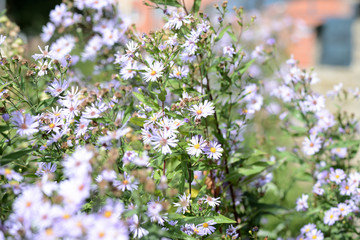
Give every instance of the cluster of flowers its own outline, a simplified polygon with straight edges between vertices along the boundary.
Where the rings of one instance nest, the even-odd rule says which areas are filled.
[[[95,1],[91,0],[80,0],[75,2],[67,1],[56,6],[50,13],[50,22],[43,26],[43,32],[40,36],[45,43],[51,40],[56,40],[51,44],[50,49],[58,60],[64,62],[65,57],[77,46],[81,51],[79,55],[72,55],[74,65],[81,58],[82,61],[98,61],[100,65],[97,66],[97,70],[101,69],[103,65],[113,62],[114,48],[122,45],[126,43],[127,39],[125,35],[129,25],[128,21],[119,12],[118,2],[114,0]],[[96,59],[104,55],[108,55],[107,58]]]
[[[359,211],[359,195],[360,187],[359,189],[360,174],[357,172],[350,173],[348,176],[342,169],[330,169],[330,171],[324,170],[316,173],[317,181],[313,188],[313,192],[317,197],[317,204],[324,202],[334,206],[327,210],[326,210],[323,216],[322,223],[332,227],[338,221],[340,229],[344,225],[345,221],[352,225]],[[301,235],[296,239],[324,239],[324,235],[320,230],[316,229],[316,224],[311,223],[304,226],[301,230]],[[303,193],[302,197],[297,200],[297,205],[296,207],[297,211],[311,211],[313,207],[309,207],[308,200],[309,196]],[[323,225],[319,223],[321,228]]]
[[[78,145],[80,140],[86,140],[90,138],[92,134],[99,132],[103,136],[98,139],[99,143],[107,146],[111,146],[111,140],[120,138],[130,131],[126,126],[126,123],[122,126],[124,115],[124,111],[118,111],[114,120],[115,124],[122,127],[113,132],[111,131],[101,131],[104,126],[96,124],[96,120],[102,117],[123,100],[120,100],[121,94],[114,90],[119,88],[119,83],[113,81],[102,86],[105,88],[95,89],[87,92],[86,89],[81,90],[77,87],[73,87],[69,90],[69,82],[66,80],[54,80],[50,85],[47,90],[53,97],[57,98],[59,106],[53,106],[51,111],[44,112],[37,116],[33,116],[21,110],[12,112],[10,119],[15,128],[20,136],[27,136],[29,140],[36,132],[47,133],[47,141],[41,144],[41,151],[55,143],[63,144],[65,138],[66,146]],[[125,87],[120,87],[121,91],[126,93],[129,89]]]
[[[265,33],[266,45],[259,44],[253,51],[242,48],[234,35],[234,29],[224,21],[226,6],[225,2],[216,23],[212,23],[206,14],[186,13],[182,10],[162,9],[169,18],[163,29],[153,33],[140,35],[129,30],[120,16],[114,1],[81,0],[59,4],[50,14],[50,23],[44,26],[43,41],[57,40],[33,56],[38,66],[28,65],[26,76],[40,89],[42,82],[50,80],[44,94],[30,96],[19,82],[4,83],[2,95],[4,125],[0,129],[4,134],[5,153],[24,147],[13,140],[24,143],[33,154],[22,153],[23,165],[10,163],[0,170],[2,189],[12,189],[13,203],[9,203],[12,212],[1,226],[7,236],[32,239],[121,239],[150,237],[191,238],[219,237],[216,225],[244,222],[249,225],[229,226],[226,231],[226,239],[237,239],[246,235],[252,227],[259,224],[262,215],[268,214],[261,199],[265,194],[266,186],[274,177],[269,166],[275,164],[275,156],[265,161],[261,156],[266,154],[251,148],[264,149],[260,141],[248,147],[244,135],[256,128],[247,127],[256,120],[256,114],[262,110],[265,101],[260,82],[255,79],[276,41]],[[325,144],[320,135],[327,136],[325,131],[336,125],[334,116],[325,110],[324,97],[305,91],[293,91],[294,87],[316,82],[315,74],[301,71],[293,58],[288,61],[283,84],[273,91],[273,95],[279,96],[285,103],[295,102],[302,114],[315,116],[316,124],[308,124],[310,137],[305,141],[303,150],[308,156],[318,153]],[[112,76],[112,81],[82,88],[71,85],[86,85],[71,70],[80,58],[70,53],[87,38],[81,56],[82,61],[102,61],[96,64],[96,70],[105,70],[104,64],[120,66],[119,74]],[[348,157],[351,149],[334,146],[331,151],[335,159]],[[309,209],[305,194],[298,204],[298,210]],[[321,237],[321,231],[312,229],[307,238]],[[131,92],[140,101],[137,113],[133,100]],[[238,9],[235,13],[242,25],[242,11]],[[13,73],[8,65],[1,65],[11,77]],[[319,192],[328,184],[319,180]],[[237,221],[224,217],[219,213],[225,213]],[[19,91],[18,104],[13,104]],[[119,44],[127,46],[119,50]],[[124,36],[127,29],[129,40]],[[56,40],[57,34],[64,35]],[[16,132],[13,138],[7,136]],[[174,200],[180,192],[179,200]],[[350,197],[355,198],[355,191]]]
[[[104,206],[100,209],[98,213],[90,214],[86,214],[81,211],[83,205],[93,189],[91,178],[91,174],[93,168],[90,162],[94,157],[94,153],[90,150],[84,147],[80,147],[70,156],[66,157],[62,164],[64,174],[67,179],[59,182],[53,180],[53,174],[54,168],[50,171],[42,173],[41,181],[36,184],[26,184],[22,187],[21,192],[14,202],[13,207],[13,212],[3,226],[7,233],[18,239],[24,238],[31,239],[38,239],[77,238],[84,237],[88,239],[128,239],[128,227],[137,225],[133,220],[128,220],[128,225],[118,218],[126,211],[123,203],[109,198]],[[5,169],[5,175],[8,179],[16,177]]]
[[[154,149],[158,149],[164,154],[172,154],[170,147],[175,148],[179,140],[176,138],[176,134],[179,133],[178,128],[185,124],[190,124],[208,116],[214,115],[214,105],[206,99],[204,103],[194,104],[187,108],[183,107],[182,111],[177,113],[185,116],[183,121],[167,117],[164,112],[160,112],[154,113],[149,119],[144,113],[138,116],[147,117],[145,121],[144,128],[142,129],[142,133],[144,144],[149,144],[154,146]],[[200,135],[191,137],[188,148],[186,150],[189,155],[198,157],[202,154],[206,154],[211,159],[219,159],[223,150],[220,144],[215,141],[207,141]],[[190,114],[194,119],[194,121],[190,121],[186,113]],[[184,98],[183,100],[191,102],[191,98]],[[146,107],[149,111],[149,107],[144,106],[144,110]],[[188,96],[185,92],[184,96]]]
[[[325,107],[325,98],[324,96],[314,92],[310,89],[310,85],[317,83],[319,80],[316,76],[316,72],[310,72],[302,71],[297,65],[296,61],[292,58],[287,61],[288,68],[282,69],[281,75],[284,81],[283,84],[274,89],[271,95],[281,99],[286,104],[294,106],[304,117],[309,119],[314,122],[313,124],[309,121],[305,124],[309,129],[309,137],[304,138],[302,150],[305,155],[311,156],[319,152],[322,148],[331,144],[331,140],[324,143],[324,136],[328,136],[333,131],[332,127],[338,125],[338,132],[341,133],[345,132],[343,125],[339,125],[336,120],[334,115],[329,112]],[[345,158],[347,150],[346,148],[340,148],[338,147],[331,150],[332,155],[341,158]],[[288,112],[285,112],[279,116],[282,119],[286,118]],[[295,92],[293,88],[301,86],[301,90]],[[354,125],[357,121],[353,121],[348,124]],[[315,117],[316,118],[313,120],[309,118]]]

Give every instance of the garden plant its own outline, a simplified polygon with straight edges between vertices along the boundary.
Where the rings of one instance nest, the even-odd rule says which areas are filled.
[[[151,0],[144,3],[164,14],[164,26],[158,30],[142,34],[119,11],[115,0],[66,0],[50,12],[50,22],[44,26],[39,51],[28,57],[24,54],[24,44],[18,36],[20,29],[3,14],[0,18],[0,83],[0,184],[0,239],[287,239],[358,239],[360,234],[359,208],[360,202],[360,172],[356,156],[360,144],[358,117],[340,110],[334,113],[326,109],[326,98],[358,100],[360,96],[359,89],[345,90],[338,84],[326,97],[314,91],[312,86],[320,80],[313,69],[301,69],[293,57],[286,54],[283,37],[299,38],[304,28],[294,21],[280,17],[270,25],[265,25],[264,15],[253,16],[244,12],[242,7],[229,9],[227,1],[214,5],[212,14],[200,11],[201,0],[195,0],[191,8],[176,0]],[[276,22],[284,25],[280,31]]]

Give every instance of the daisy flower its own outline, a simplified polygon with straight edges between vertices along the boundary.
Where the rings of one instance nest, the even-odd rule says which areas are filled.
[[[219,159],[222,155],[223,149],[220,144],[214,141],[211,141],[209,144],[209,146],[207,146],[204,148],[205,154],[207,154],[208,157],[212,159]]]
[[[352,210],[349,204],[348,206],[346,203],[339,203],[336,209],[337,209],[337,210],[340,214],[340,216],[344,217],[348,215],[348,214],[352,212]]]
[[[322,240],[324,239],[324,235],[323,234],[320,230],[314,229],[312,231],[306,234],[308,240],[309,239],[318,240]]]
[[[60,130],[60,128],[62,124],[62,119],[58,118],[52,118],[48,119],[49,121],[49,123],[45,125],[40,128],[42,131],[46,131],[48,133],[52,132],[51,131],[55,132],[59,132]]]
[[[355,193],[355,192],[357,185],[350,181],[343,181],[341,184],[340,189],[340,193],[341,195],[345,195],[349,196]]]
[[[337,183],[335,184],[340,184],[342,180],[343,180],[347,177],[346,176],[345,172],[341,169],[337,169],[334,171],[335,170],[331,170],[329,177],[330,181]]]
[[[300,229],[300,230],[302,234],[305,234],[315,229],[316,229],[316,225],[312,223],[310,223],[305,225]]]
[[[177,141],[176,136],[172,135],[170,132],[164,131],[158,131],[158,132],[154,134],[151,138],[151,144],[154,145],[154,149],[158,149],[161,150],[162,154],[165,154],[172,153],[170,147],[176,147],[177,145],[178,139]]]
[[[150,64],[150,66],[145,68],[145,73],[143,73],[143,75],[145,82],[151,81],[153,82],[155,81],[162,76],[162,72],[164,69],[164,68],[163,64],[157,61],[152,64]]]
[[[213,221],[215,220],[211,220],[202,224],[197,225],[197,229],[198,228],[200,232],[199,235],[203,236],[205,235],[209,235],[213,233],[216,229],[216,228],[212,226],[216,224],[217,223]]]
[[[64,80],[62,83],[60,80],[55,80],[47,89],[48,92],[53,96],[57,96],[59,95],[69,87],[69,85],[68,81]]]
[[[179,208],[176,211],[176,213],[178,213],[182,212],[183,214],[189,209],[187,209],[190,205],[190,196],[191,196],[189,193],[187,197],[185,193],[181,196],[179,196],[179,200],[181,200],[177,203],[174,203],[175,206]]]
[[[198,157],[199,155],[203,153],[203,149],[206,147],[206,143],[202,136],[194,136],[190,141],[189,148],[188,146],[187,151],[189,155]]]
[[[327,225],[332,226],[335,222],[339,220],[340,213],[339,215],[339,212],[335,209],[337,208],[331,208],[331,209],[325,212],[325,215],[323,220],[325,225],[326,223]]]
[[[205,102],[198,105],[193,105],[190,109],[192,115],[195,116],[195,119],[200,119],[201,117],[206,118],[206,117],[214,114],[215,113],[213,103],[208,101],[209,100],[205,100]]]
[[[131,233],[133,233],[133,237],[135,238],[139,238],[139,239],[143,237],[144,236],[146,236],[149,232],[145,229],[140,226],[139,219],[137,215],[133,215],[130,220],[129,223],[129,228]]]
[[[334,156],[335,155],[340,158],[345,158],[347,154],[347,148],[335,148],[331,150],[331,152]]]
[[[144,144],[149,144],[151,143],[151,139],[153,136],[152,131],[151,133],[152,128],[148,127],[143,128],[141,129],[141,133]]]
[[[227,56],[232,57],[235,53],[234,47],[233,49],[231,46],[225,46],[223,49],[223,55],[229,55]]]
[[[189,73],[189,69],[186,67],[182,67],[178,66],[180,67],[175,67],[173,71],[170,75],[171,78],[174,78],[181,79],[185,77],[187,77],[188,73]]]
[[[303,152],[307,155],[313,155],[319,151],[321,147],[322,140],[315,135],[310,135],[310,137],[309,138],[305,138],[303,144],[303,149],[302,147]]]
[[[230,236],[237,234],[236,233],[236,228],[232,226],[234,225],[230,225],[226,231],[226,234]]]
[[[40,35],[43,42],[48,42],[50,40],[54,33],[56,28],[55,25],[50,22],[48,22],[47,25],[43,26],[42,29],[42,33]]]
[[[136,70],[138,70],[138,67],[136,62],[132,63],[133,62],[129,62],[120,70],[120,74],[123,79],[126,80],[133,78],[137,73]]]
[[[306,107],[307,105],[307,110],[314,112],[317,112],[325,108],[325,98],[321,95],[317,96],[313,95],[315,96],[308,95],[306,98],[306,101],[304,103]]]
[[[203,199],[205,202],[206,203],[210,206],[213,207],[220,205],[221,201],[220,200],[219,201],[220,197],[216,198],[210,197],[212,196],[207,195],[206,198]]]
[[[299,198],[297,199],[296,204],[296,210],[299,211],[306,211],[308,208],[308,201],[307,203],[309,196],[305,194],[304,194]]]
[[[137,49],[138,49],[138,45],[137,43],[133,41],[129,41],[126,45],[127,49],[125,55],[125,56],[130,58],[134,57],[134,54]]]
[[[114,186],[120,190],[123,191],[127,190],[132,191],[137,189],[138,187],[136,181],[133,181],[133,177],[128,175],[127,173],[124,173],[124,177],[122,181],[117,181],[119,180],[114,181]]]
[[[30,136],[39,131],[37,128],[39,125],[37,118],[27,113],[28,114],[23,114],[22,112],[18,111],[17,111],[13,113],[11,121],[15,126],[16,129],[17,127],[17,134],[19,134],[21,136],[25,135]]]
[[[38,46],[39,50],[40,50],[41,54],[35,54],[31,56],[36,60],[36,61],[40,59],[51,58],[49,59],[54,59],[54,52],[53,50],[49,51],[49,47],[50,46],[46,45],[44,50],[42,50],[40,46]]]
[[[53,165],[51,162],[45,163],[47,162],[40,162],[39,165],[37,172],[35,174],[38,176],[47,175],[55,172],[57,168],[57,165],[54,163]]]

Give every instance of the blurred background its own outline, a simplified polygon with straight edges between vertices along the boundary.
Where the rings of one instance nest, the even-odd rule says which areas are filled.
[[[297,41],[289,42],[287,49],[288,54],[294,54],[294,58],[299,60],[302,67],[314,67],[321,81],[316,85],[315,89],[323,94],[332,89],[334,85],[342,82],[344,89],[360,87],[360,6],[360,0],[228,0],[229,8],[242,6],[248,11],[255,15],[260,15],[264,12],[270,13],[275,10],[302,23],[307,29]],[[20,26],[23,37],[28,44],[28,52],[34,52],[38,44],[43,45],[38,36],[41,32],[42,26],[48,22],[50,10],[62,0],[0,0],[0,10],[7,9],[7,15]],[[144,0],[118,0],[119,6],[130,22],[137,24],[139,32],[148,32],[163,27],[163,14],[158,10],[151,9],[143,4]],[[334,101],[329,100],[326,105],[333,110],[339,109],[360,113],[358,105],[345,102],[342,106],[336,106]],[[209,13],[213,11],[213,4],[223,2],[218,0],[202,0],[202,11]],[[184,0],[186,7],[190,9],[194,0]]]

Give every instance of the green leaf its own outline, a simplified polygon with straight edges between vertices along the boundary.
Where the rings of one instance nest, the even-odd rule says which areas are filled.
[[[160,101],[164,102],[166,99],[166,94],[167,94],[165,90],[164,90],[162,91],[158,94],[158,96]]]
[[[360,140],[349,140],[345,141],[340,141],[336,143],[332,144],[329,147],[328,145],[328,149],[337,148],[342,148],[355,146],[360,144]]]
[[[222,38],[227,31],[231,26],[232,25],[228,25],[228,26],[222,29],[219,34],[217,38],[217,41],[222,39]]]
[[[201,0],[195,0],[192,8],[192,12],[193,14],[197,13],[200,9],[201,4]]]
[[[242,168],[238,169],[238,172],[243,175],[245,176],[249,176],[254,174],[258,174],[265,170],[266,168],[266,166],[264,166],[254,165],[246,168]]]
[[[1,133],[6,131],[10,129],[9,126],[4,125],[0,125],[0,131]]]
[[[4,156],[0,159],[0,165],[4,165],[14,160],[16,160],[26,155],[31,152],[35,151],[35,149],[24,149],[26,150],[22,150],[8,154]]]
[[[238,40],[234,33],[233,33],[229,31],[227,31],[227,32],[231,39],[235,42],[239,41]]]
[[[37,107],[36,111],[38,112],[44,108],[45,108],[54,104],[58,99],[58,97],[54,97],[47,99],[40,102],[37,106]]]
[[[181,7],[181,3],[180,5],[179,2],[175,0],[149,0],[152,2],[156,4],[165,5],[163,6],[168,6]]]
[[[0,90],[6,87],[12,83],[13,82],[9,82],[0,86]]]
[[[255,61],[257,59],[252,59],[252,60],[246,63],[240,70],[240,74],[244,74],[248,69]]]
[[[184,192],[185,186],[185,178],[184,174],[182,174],[180,180],[179,186],[179,190],[180,194],[182,192]]]
[[[143,127],[144,123],[146,119],[144,118],[134,117],[130,119],[130,122],[138,126]]]
[[[148,97],[146,97],[143,95],[139,93],[135,92],[133,92],[134,96],[140,101],[148,106],[152,108],[156,111],[160,110],[159,109],[159,105],[154,101]]]
[[[182,225],[187,223],[190,224],[199,224],[207,222],[211,220],[213,220],[218,224],[224,224],[235,223],[237,222],[224,216],[220,214],[214,216],[210,216],[192,217],[185,216],[177,214],[169,214],[169,218],[174,219],[172,220],[177,220],[180,222],[177,224]]]

